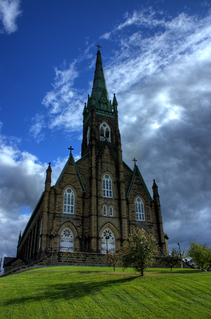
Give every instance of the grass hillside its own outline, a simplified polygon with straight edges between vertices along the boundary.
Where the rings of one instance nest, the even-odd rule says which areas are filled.
[[[130,268],[124,272],[120,268],[114,273],[111,268],[77,267],[66,266],[62,267],[41,268],[27,271],[9,276],[0,278],[0,319],[10,318],[14,319],[19,318],[101,318],[187,318],[211,318],[211,273],[202,272],[198,270],[182,269],[174,269],[172,272],[168,269],[148,269],[144,277],[141,277]]]

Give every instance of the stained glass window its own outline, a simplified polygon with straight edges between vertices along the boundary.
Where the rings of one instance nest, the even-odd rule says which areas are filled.
[[[107,197],[111,198],[113,197],[112,190],[112,181],[109,175],[105,174],[107,175],[104,175],[103,180],[103,197]]]
[[[105,206],[103,206],[103,215],[106,216],[107,216],[107,207]]]
[[[101,252],[104,254],[111,252],[115,252],[115,238],[113,232],[107,227],[103,232],[101,238]]]
[[[74,236],[72,230],[68,227],[64,227],[66,228],[62,231],[61,236],[60,247],[60,251],[73,252],[74,250]]]
[[[136,214],[136,220],[139,221],[144,221],[145,219],[144,206],[143,202],[141,198],[137,197],[135,202]]]
[[[69,189],[66,189],[64,193],[63,208],[63,213],[74,214],[74,202],[75,198],[74,193],[72,190],[73,189],[67,188]]]
[[[110,217],[113,217],[113,207],[110,207]]]

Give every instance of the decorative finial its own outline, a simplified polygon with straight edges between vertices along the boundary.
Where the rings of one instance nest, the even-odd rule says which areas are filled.
[[[102,48],[99,44],[95,46],[97,46],[98,47],[98,51],[101,47]]]
[[[135,157],[132,161],[134,161],[134,168],[136,165],[137,159],[136,161]]]
[[[68,149],[70,150],[70,154],[72,154],[72,150],[74,150],[74,147],[73,149],[71,145]]]

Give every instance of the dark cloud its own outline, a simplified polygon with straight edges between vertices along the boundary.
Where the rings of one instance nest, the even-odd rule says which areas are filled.
[[[174,66],[172,66],[172,73],[165,69],[165,74],[158,74],[134,89],[139,92],[133,100],[132,112],[137,118],[133,124],[128,126],[124,122],[122,138],[125,151],[124,155],[129,163],[134,155],[138,160],[138,164],[150,189],[150,182],[154,177],[158,183],[161,199],[164,225],[164,229],[170,237],[170,247],[179,241],[183,247],[188,247],[189,241],[195,238],[201,242],[211,243],[209,228],[211,224],[211,217],[210,213],[211,202],[210,195],[211,183],[209,174],[211,170],[211,144],[210,140],[211,118],[211,95],[207,88],[210,83],[206,73],[198,75],[200,67],[187,70],[185,75],[181,74],[175,86],[174,71]],[[161,94],[167,98],[166,102],[156,97]],[[210,63],[206,63],[206,69],[211,73]],[[171,110],[176,118],[171,118]],[[153,123],[157,123],[157,127],[153,127]],[[125,107],[124,98],[121,102]],[[134,142],[138,137],[140,142]],[[143,102],[138,106],[139,100]],[[164,103],[168,103],[167,108]],[[190,83],[191,74],[192,79]]]

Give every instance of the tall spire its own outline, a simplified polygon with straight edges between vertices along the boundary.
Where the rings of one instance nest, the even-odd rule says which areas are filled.
[[[101,98],[102,96],[106,97],[107,101],[109,102],[108,92],[107,89],[104,73],[102,60],[101,56],[101,53],[98,49],[97,54],[96,65],[92,91],[92,95],[91,97],[95,98],[97,103]]]
[[[117,113],[117,108],[118,104],[115,95],[113,99],[113,104],[109,99],[104,73],[102,60],[101,55],[101,53],[99,49],[100,46],[98,46],[97,57],[96,61],[95,72],[92,90],[91,96],[88,95],[87,103],[85,104],[83,112],[83,125],[85,126],[89,119],[91,115],[91,110],[94,109],[96,114],[103,116],[102,115],[107,117],[116,118],[115,117]]]

